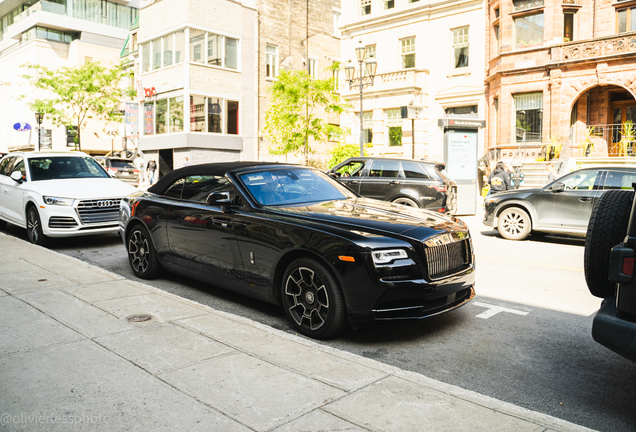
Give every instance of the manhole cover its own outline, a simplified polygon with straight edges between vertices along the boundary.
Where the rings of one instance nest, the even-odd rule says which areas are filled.
[[[139,315],[133,315],[126,318],[127,322],[143,322],[151,320],[153,317],[150,315],[145,314],[141,314]]]

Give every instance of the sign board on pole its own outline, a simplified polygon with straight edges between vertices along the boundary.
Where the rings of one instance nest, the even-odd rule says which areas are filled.
[[[404,120],[405,118],[412,119],[420,119],[424,118],[424,108],[422,107],[410,106],[404,106],[402,107],[401,108],[401,116]]]

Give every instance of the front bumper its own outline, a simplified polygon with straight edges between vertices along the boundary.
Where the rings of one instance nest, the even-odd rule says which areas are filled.
[[[70,237],[100,234],[117,232],[119,228],[118,220],[120,216],[118,212],[120,199],[116,198],[101,200],[89,200],[78,202],[71,206],[49,205],[39,205],[38,210],[44,235],[51,237]],[[104,201],[109,203],[109,207],[90,207],[90,203]]]
[[[636,323],[628,321],[618,318],[618,313],[614,298],[608,298],[602,301],[601,307],[594,317],[592,331],[593,339],[611,350],[630,360],[636,361]]]

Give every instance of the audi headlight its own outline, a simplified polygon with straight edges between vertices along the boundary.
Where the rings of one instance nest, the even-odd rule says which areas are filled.
[[[372,256],[374,264],[377,265],[387,264],[397,259],[404,259],[408,258],[407,252],[403,249],[391,249],[389,250],[372,251]]]
[[[43,197],[44,204],[51,205],[72,206],[74,199],[56,197],[44,196]]]

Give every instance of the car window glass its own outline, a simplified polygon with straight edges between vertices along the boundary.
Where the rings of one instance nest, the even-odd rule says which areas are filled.
[[[12,172],[18,171],[22,174],[22,179],[26,179],[26,171],[24,161],[24,159],[20,157],[17,157],[13,166],[11,169]]]
[[[589,190],[593,189],[594,184],[597,176],[598,176],[598,171],[584,171],[582,172],[576,172],[564,177],[560,181],[565,184],[565,189],[584,190]]]
[[[416,162],[407,161],[403,161],[402,165],[406,178],[421,179],[429,179],[431,178],[426,171],[427,165]]]
[[[337,169],[336,173],[340,174],[341,177],[357,176],[361,176],[362,174],[364,163],[360,161],[353,161]]]
[[[14,157],[10,156],[12,157],[7,157],[3,159],[0,163],[0,175],[10,176],[10,174],[9,170],[13,163]]]
[[[110,177],[98,163],[92,157],[60,156],[54,157],[39,157],[29,159],[29,166],[32,180],[36,181],[75,178],[108,178]]]
[[[231,199],[234,191],[231,184],[227,178],[223,176],[190,176],[185,178],[181,199],[200,202],[207,202],[207,197],[214,192],[227,191],[231,192]]]
[[[636,173],[619,171],[609,171],[607,175],[603,189],[621,189],[632,190],[632,183],[636,181]]]
[[[280,205],[324,201],[329,201],[345,199],[342,186],[328,177],[306,168],[287,168],[283,169],[273,169],[248,173],[238,176],[255,200],[262,205]]]
[[[185,178],[181,178],[176,181],[164,192],[164,196],[171,198],[173,198],[180,199],[184,183],[185,183]]]
[[[370,170],[369,176],[372,177],[392,177],[390,178],[398,177],[400,169],[398,161],[388,161],[374,160]]]
[[[136,169],[136,168],[131,161],[123,159],[111,159],[111,167],[119,169],[125,169],[127,168],[132,169]]]

